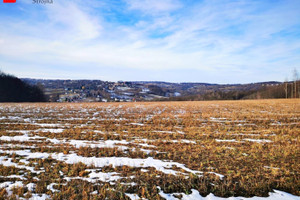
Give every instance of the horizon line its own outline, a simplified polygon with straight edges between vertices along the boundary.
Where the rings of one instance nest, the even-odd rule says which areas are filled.
[[[148,81],[142,80],[134,80],[136,81],[123,80],[113,81],[109,80],[93,79],[89,79],[81,78],[77,79],[67,78],[32,78],[25,77],[19,79],[25,79],[42,80],[61,81],[65,80],[76,81],[94,81],[113,82],[151,82],[156,83],[160,82],[164,83],[181,84],[187,83],[194,84],[201,84],[220,85],[245,85],[250,84],[269,83],[274,82],[283,84],[285,81],[276,81],[274,80],[266,81],[242,83],[219,83],[201,82],[180,82],[162,81],[152,81],[146,80]],[[288,82],[295,82],[292,80],[290,81],[286,81]]]

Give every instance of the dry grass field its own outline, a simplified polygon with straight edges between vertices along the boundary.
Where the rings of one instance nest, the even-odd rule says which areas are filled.
[[[256,196],[276,199],[299,199],[300,191],[300,100],[293,100],[260,100],[238,101],[122,103],[82,103],[0,104],[0,199],[48,199],[202,199],[218,199],[218,197],[237,197],[230,200]]]

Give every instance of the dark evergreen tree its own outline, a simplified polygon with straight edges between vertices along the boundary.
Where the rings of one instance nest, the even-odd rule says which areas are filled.
[[[14,76],[6,74],[0,71],[0,102],[45,102],[46,98],[42,90],[36,86],[32,86],[24,82],[18,78]]]

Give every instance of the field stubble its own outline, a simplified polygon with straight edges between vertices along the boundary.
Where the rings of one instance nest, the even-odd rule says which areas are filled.
[[[0,198],[28,198],[32,197],[60,199],[136,199],[140,198],[153,199],[176,199],[192,197],[196,195],[206,196],[212,193],[216,196],[224,197],[237,196],[247,197],[258,196],[265,197],[275,189],[300,196],[299,156],[300,108],[299,100],[288,100],[215,101],[207,102],[99,103],[68,103],[0,104]]]

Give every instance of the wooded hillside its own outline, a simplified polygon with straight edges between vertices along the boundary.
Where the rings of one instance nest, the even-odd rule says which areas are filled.
[[[32,86],[24,82],[18,78],[17,77],[0,72],[0,102],[42,102],[46,101],[46,98],[41,89],[36,86]]]

